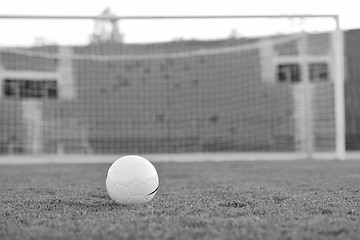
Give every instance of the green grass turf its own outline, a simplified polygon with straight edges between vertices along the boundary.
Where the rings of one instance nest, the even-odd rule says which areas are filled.
[[[160,163],[155,164],[160,176],[160,188],[153,201],[146,205],[136,206],[125,206],[117,205],[109,199],[105,187],[105,178],[109,164],[0,165],[0,239],[357,239],[360,235],[360,161],[337,162],[333,161],[316,162],[310,161],[298,161],[294,162],[236,162]]]

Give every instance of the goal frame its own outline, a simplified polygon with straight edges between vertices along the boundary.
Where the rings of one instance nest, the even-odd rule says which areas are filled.
[[[344,82],[344,46],[343,33],[340,26],[340,20],[338,14],[310,14],[288,15],[208,15],[156,16],[124,16],[110,15],[106,16],[102,15],[94,16],[58,15],[8,15],[0,14],[0,21],[3,19],[25,19],[30,20],[34,19],[38,20],[43,19],[68,20],[107,20],[111,22],[115,22],[123,20],[153,20],[168,19],[166,20],[177,19],[270,19],[301,19],[324,18],[332,18],[335,22],[335,29],[332,35],[332,41],[334,44],[334,66],[336,69],[334,77],[335,121],[335,127],[336,143],[335,152],[325,152],[319,153],[310,151],[304,152],[281,152],[247,153],[243,152],[227,153],[200,153],[178,154],[148,154],[149,158],[161,161],[165,160],[176,161],[190,161],[209,160],[213,161],[222,160],[286,160],[311,159],[320,159],[333,160],[331,159],[343,160],[347,159],[345,128],[345,105]]]

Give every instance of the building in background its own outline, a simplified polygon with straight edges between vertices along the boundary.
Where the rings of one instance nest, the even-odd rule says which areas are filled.
[[[151,44],[124,44],[119,29],[112,24],[110,30],[99,22],[88,46],[44,46],[27,49],[5,49],[1,50],[0,152],[4,154],[13,153],[33,153],[90,152],[94,153],[145,152],[213,152],[217,151],[244,152],[301,151],[308,147],[308,138],[314,151],[328,151],[335,148],[333,82],[333,74],[329,33],[307,35],[307,54],[314,56],[306,66],[309,85],[304,96],[301,83],[304,79],[303,65],[297,38],[285,38],[278,36],[265,39],[252,38],[248,39],[237,38],[209,41],[186,40]],[[357,65],[360,58],[360,30],[345,31],[346,81],[346,124],[347,148],[360,150],[360,128],[359,69]],[[307,118],[303,111],[305,107],[311,109],[312,132],[308,136]],[[108,9],[102,13],[108,15],[112,13]]]

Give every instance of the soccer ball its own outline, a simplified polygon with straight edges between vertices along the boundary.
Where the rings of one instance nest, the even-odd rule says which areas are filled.
[[[154,166],[146,159],[142,157],[134,155],[130,155],[119,158],[111,165],[108,171],[106,181],[106,188],[110,198],[118,203],[125,204],[142,204],[151,201],[154,197],[158,189],[159,181],[157,172]]]

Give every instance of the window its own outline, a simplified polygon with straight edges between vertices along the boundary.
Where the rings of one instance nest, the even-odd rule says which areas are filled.
[[[37,80],[15,79],[5,79],[3,85],[3,94],[5,97],[34,98],[58,98],[58,92],[57,81],[52,79],[46,80]]]
[[[277,81],[283,83],[297,83],[301,81],[301,72],[300,65],[296,63],[292,63],[294,64],[281,64],[277,66]]]
[[[309,65],[309,79],[310,81],[315,83],[320,82],[325,82],[329,80],[329,76],[328,65],[327,63],[312,63],[310,64]]]
[[[290,63],[288,64],[279,64],[277,67],[277,82],[284,83],[298,83],[302,81],[301,74],[301,68],[300,64],[296,63]],[[316,83],[329,81],[329,71],[328,64],[325,62],[316,62],[314,63],[310,63],[308,68],[309,74],[308,72],[309,81],[313,83]]]

